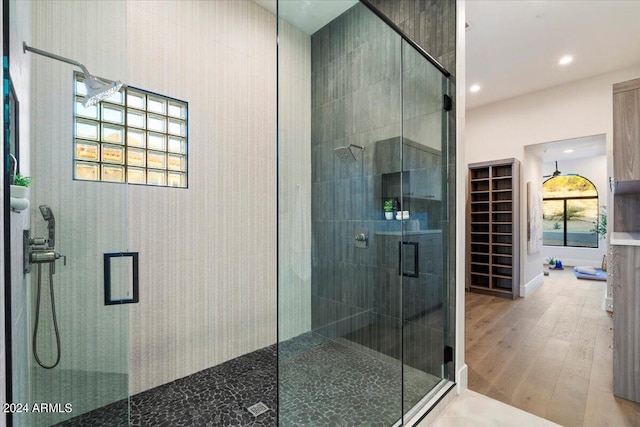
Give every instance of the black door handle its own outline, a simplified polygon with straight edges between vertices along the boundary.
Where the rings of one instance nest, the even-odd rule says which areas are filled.
[[[400,275],[407,277],[412,277],[416,278],[419,277],[419,242],[412,242],[400,241],[399,244],[398,262],[399,267],[398,270]],[[411,246],[413,249],[414,262],[413,271],[404,271],[403,246]]]

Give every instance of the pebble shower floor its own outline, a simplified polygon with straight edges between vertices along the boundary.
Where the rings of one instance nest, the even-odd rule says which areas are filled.
[[[310,333],[289,341],[280,347],[281,408],[280,426],[312,426],[361,425],[380,426],[391,425],[398,419],[401,390],[399,382],[400,366],[399,362],[377,358],[359,351],[354,347]],[[66,427],[110,427],[121,426],[160,427],[191,427],[264,426],[274,427],[278,426],[276,369],[277,347],[273,345],[133,396],[130,400],[130,423],[127,422],[127,401],[120,401],[57,424]],[[418,393],[435,385],[437,379],[427,374],[406,376],[405,393]],[[255,417],[248,409],[260,401],[270,409]]]

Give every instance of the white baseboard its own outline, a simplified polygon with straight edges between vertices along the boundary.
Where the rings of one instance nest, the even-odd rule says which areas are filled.
[[[466,390],[468,387],[468,366],[466,363],[458,370],[456,378],[457,379],[456,384],[457,382],[457,393],[459,394]]]
[[[544,275],[541,271],[541,273],[535,277],[523,286],[520,287],[520,296],[525,297],[531,295],[544,281]]]

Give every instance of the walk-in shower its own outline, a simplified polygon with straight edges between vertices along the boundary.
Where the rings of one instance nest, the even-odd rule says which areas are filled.
[[[7,211],[10,227],[11,281],[6,306],[10,336],[7,379],[10,402],[46,403],[48,411],[11,414],[13,426],[269,426],[404,425],[453,385],[454,304],[453,201],[455,176],[452,66],[455,55],[455,0],[277,1],[277,10],[261,0],[67,1],[28,2],[8,0],[10,36],[5,72],[19,99],[21,139],[15,154],[21,175],[32,176],[28,211]],[[127,85],[94,78],[83,64],[97,75],[121,78]],[[86,16],[110,16],[109,20],[86,20]]]

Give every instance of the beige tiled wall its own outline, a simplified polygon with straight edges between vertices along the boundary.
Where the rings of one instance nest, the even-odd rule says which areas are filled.
[[[130,248],[140,253],[140,303],[131,307],[131,384],[133,393],[159,385],[271,344],[276,341],[276,196],[275,183],[276,63],[276,31],[275,16],[250,1],[164,2],[128,2],[127,19],[128,84],[181,99],[189,102],[189,188],[185,190],[165,188],[129,187]]]
[[[276,85],[276,17],[252,2],[235,0],[207,2],[160,1],[100,2],[35,2],[33,44],[37,47],[84,62],[92,73],[189,102],[189,186],[187,190],[72,181],[72,67],[34,55],[32,127],[33,188],[32,217],[36,234],[46,232],[36,205],[48,203],[56,215],[59,251],[68,255],[69,268],[59,267],[56,277],[60,291],[59,318],[63,335],[63,368],[131,373],[131,392],[136,393],[276,342],[276,332]],[[102,253],[127,250],[140,252],[140,304],[123,307],[104,307],[102,299]],[[90,16],[109,16],[95,21]],[[43,344],[44,352],[53,348]]]

